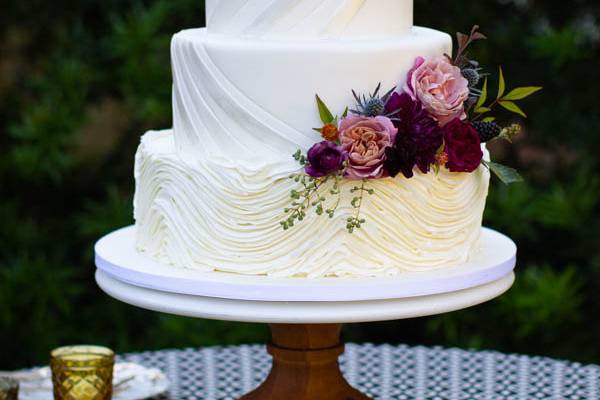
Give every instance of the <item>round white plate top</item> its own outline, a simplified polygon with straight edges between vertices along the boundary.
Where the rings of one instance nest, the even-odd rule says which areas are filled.
[[[123,302],[142,308],[165,313],[189,317],[245,322],[299,324],[371,322],[412,318],[440,314],[474,306],[490,300],[506,292],[514,283],[514,272],[498,280],[481,286],[454,292],[417,297],[382,300],[361,301],[319,302],[259,301],[237,300],[178,294],[144,288],[122,282],[99,270],[96,273],[96,281],[107,294]]]
[[[136,250],[135,241],[135,227],[131,226],[116,231],[102,238],[95,246],[97,267],[112,278],[134,286],[171,293],[236,300],[306,302],[334,302],[380,300],[406,298],[452,292],[484,285],[510,275],[516,265],[516,244],[505,235],[483,227],[480,248],[472,256],[468,263],[459,266],[423,272],[408,272],[381,278],[326,278],[314,279],[300,278],[277,278],[266,276],[249,276],[218,272],[201,272],[160,263]]]

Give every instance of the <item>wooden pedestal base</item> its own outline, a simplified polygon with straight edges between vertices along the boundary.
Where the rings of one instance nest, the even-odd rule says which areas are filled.
[[[370,400],[367,396],[352,388],[343,377],[339,368],[338,357],[344,352],[344,346],[340,338],[342,324],[325,324],[321,325],[311,324],[294,325],[282,324],[270,324],[272,340],[267,349],[273,358],[272,370],[264,383],[254,391],[244,396],[240,400]]]

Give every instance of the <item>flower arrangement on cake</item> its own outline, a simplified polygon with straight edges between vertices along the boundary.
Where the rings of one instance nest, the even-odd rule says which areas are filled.
[[[320,134],[322,139],[305,154],[299,149],[293,156],[303,169],[289,177],[300,185],[300,189],[291,191],[291,206],[284,210],[286,218],[280,223],[285,231],[304,218],[312,207],[317,215],[327,215],[332,219],[341,202],[340,181],[352,180],[358,183],[350,189],[352,195],[351,205],[355,212],[347,221],[346,229],[352,233],[366,222],[361,216],[360,209],[366,197],[375,193],[369,186],[369,180],[392,178],[402,175],[408,179],[413,178],[415,169],[423,173],[438,173],[442,167],[453,173],[472,173],[482,166],[487,168],[506,184],[523,181],[516,170],[484,159],[482,144],[499,139],[510,141],[522,130],[519,124],[501,125],[494,114],[499,107],[526,118],[525,113],[517,103],[542,89],[536,86],[520,87],[507,91],[503,70],[499,69],[497,96],[491,98],[488,88],[489,74],[484,73],[479,63],[469,58],[467,50],[474,41],[487,39],[475,25],[469,34],[457,33],[458,49],[454,57],[447,55],[429,60],[419,56],[407,75],[406,83],[401,87],[395,87],[382,95],[381,84],[370,95],[360,95],[352,91],[356,104],[354,108],[347,107],[340,116],[335,116],[317,94],[316,101],[323,127],[313,129]],[[334,200],[328,202],[328,196],[334,196]]]

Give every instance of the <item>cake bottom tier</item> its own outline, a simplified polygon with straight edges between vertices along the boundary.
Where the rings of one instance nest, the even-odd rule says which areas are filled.
[[[290,205],[290,191],[299,187],[288,175],[299,170],[291,156],[276,162],[265,161],[260,165],[241,165],[232,160],[208,159],[190,163],[179,158],[175,150],[173,131],[149,131],[143,138],[136,156],[136,192],[134,200],[138,250],[162,262],[178,267],[209,271],[219,271],[252,275],[270,275],[282,277],[373,276],[395,275],[403,272],[447,268],[464,263],[478,247],[490,176],[484,166],[471,174],[453,173],[443,170],[438,173],[420,174],[409,180],[402,177],[367,182],[374,194],[365,196],[360,212],[367,222],[352,234],[346,231],[346,221],[355,211],[349,205],[354,195],[350,191],[358,183],[344,180],[341,186],[341,205],[333,218],[309,213],[305,220],[284,231],[279,223],[285,219],[284,209]]]

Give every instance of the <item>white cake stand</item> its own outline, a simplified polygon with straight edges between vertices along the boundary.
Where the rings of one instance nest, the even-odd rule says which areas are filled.
[[[513,285],[516,260],[516,245],[505,235],[483,228],[481,247],[466,265],[430,272],[406,273],[395,277],[350,279],[303,279],[241,276],[223,273],[202,273],[161,264],[135,251],[135,227],[127,227],[107,235],[96,244],[97,283],[110,296],[134,306],[161,312],[189,317],[236,321],[270,323],[272,340],[267,349],[273,356],[273,367],[267,380],[255,391],[243,397],[244,400],[267,399],[303,400],[314,399],[348,400],[369,398],[351,387],[344,379],[339,369],[338,358],[343,351],[340,335],[342,323],[379,321],[411,318],[439,314],[466,308],[488,301],[502,294]]]

